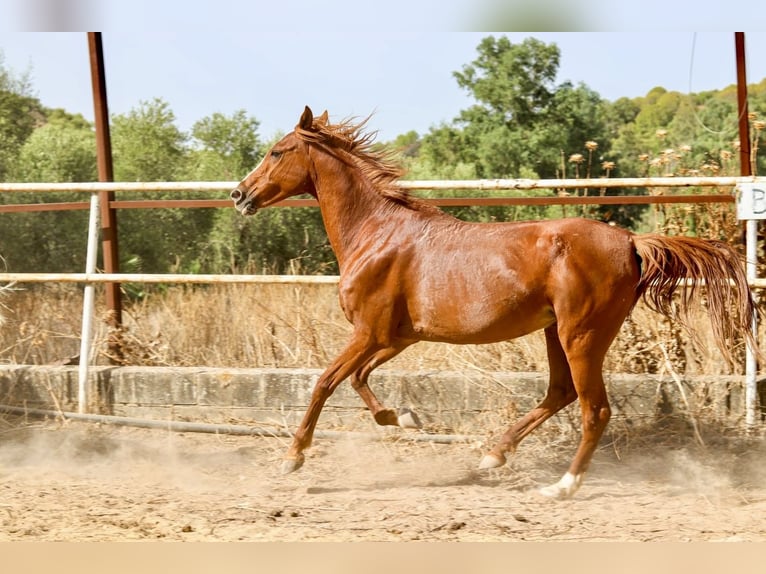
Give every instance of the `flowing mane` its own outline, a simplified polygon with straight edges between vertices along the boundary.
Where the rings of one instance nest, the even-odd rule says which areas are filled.
[[[397,181],[407,172],[397,161],[394,152],[384,147],[374,145],[377,132],[368,132],[364,129],[371,115],[359,121],[355,118],[347,118],[336,124],[329,124],[326,113],[314,119],[311,130],[306,130],[297,125],[294,133],[303,140],[333,150],[342,150],[353,157],[363,176],[369,180],[375,190],[382,196],[409,209],[420,211],[440,211],[397,185]]]

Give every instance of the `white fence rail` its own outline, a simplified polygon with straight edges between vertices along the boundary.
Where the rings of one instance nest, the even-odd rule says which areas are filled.
[[[337,283],[340,278],[336,275],[317,276],[303,275],[225,275],[203,274],[145,274],[123,273],[0,273],[0,282],[31,282],[96,283],[175,283],[198,284],[240,284],[244,283],[281,284],[326,284]]]
[[[416,190],[442,190],[451,189],[474,190],[521,190],[544,189],[612,188],[688,187],[732,187],[744,183],[765,183],[766,178],[754,176],[726,176],[722,177],[667,177],[621,178],[561,179],[494,179],[472,180],[401,180],[396,184],[405,189]],[[239,182],[234,181],[198,181],[194,182],[93,182],[71,183],[0,183],[0,192],[67,192],[132,191],[136,192],[179,191],[231,191]]]
[[[169,191],[227,191],[236,186],[238,182],[128,182],[46,183],[0,183],[0,192],[91,192],[91,197],[88,239],[88,267],[85,273],[0,273],[0,282],[74,282],[87,284],[83,313],[82,350],[80,354],[79,386],[78,390],[79,412],[85,413],[89,402],[86,393],[87,386],[89,346],[92,317],[92,284],[97,283],[283,283],[338,283],[338,276],[215,275],[145,274],[97,274],[90,262],[94,261],[97,248],[97,226],[94,222],[99,210],[98,191],[137,191],[146,192]],[[652,178],[547,179],[536,180],[524,179],[469,180],[463,181],[399,181],[401,187],[413,190],[438,190],[453,189],[476,190],[506,190],[515,191],[539,189],[617,188],[733,187],[736,191],[766,188],[766,177],[656,177]],[[745,369],[746,425],[752,429],[757,423],[757,363],[755,350],[748,345]],[[757,222],[748,219],[746,228],[747,272],[751,288],[766,288],[766,279],[759,279],[756,274]],[[694,196],[689,196],[689,202],[694,203]],[[752,329],[757,333],[755,320]]]

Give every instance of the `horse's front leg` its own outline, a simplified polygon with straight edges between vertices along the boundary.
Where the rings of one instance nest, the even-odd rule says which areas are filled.
[[[285,456],[282,468],[283,473],[290,473],[300,468],[303,464],[305,458],[303,451],[311,446],[314,431],[324,404],[340,383],[362,366],[380,349],[362,338],[354,338],[326,370],[321,375],[314,388],[308,408],[294,436],[292,444]]]
[[[372,370],[400,353],[410,343],[401,343],[380,350],[373,355],[370,360],[352,375],[351,384],[369,409],[375,421],[382,426],[398,426],[402,428],[421,428],[420,420],[416,413],[407,408],[400,408],[396,410],[384,407],[378,400],[368,385],[367,380]]]

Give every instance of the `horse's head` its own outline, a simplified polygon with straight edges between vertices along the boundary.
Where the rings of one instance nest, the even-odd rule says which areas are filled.
[[[295,133],[299,130],[304,133],[317,131],[319,126],[327,123],[327,111],[316,119],[307,105],[294,131],[284,137],[271,148],[257,167],[244,178],[230,194],[236,208],[244,215],[252,215],[260,208],[266,207],[286,198],[305,193],[316,194],[311,174],[311,164],[308,152],[308,144]]]

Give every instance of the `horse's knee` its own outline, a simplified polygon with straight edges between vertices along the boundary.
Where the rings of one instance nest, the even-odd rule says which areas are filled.
[[[594,405],[589,408],[583,408],[583,428],[592,431],[602,431],[607,425],[611,417],[611,409],[608,403],[604,403],[599,405]]]
[[[609,422],[612,413],[611,408],[608,403],[604,403],[606,404],[601,405],[599,409],[597,409],[596,416],[597,420],[602,424],[605,425]]]

